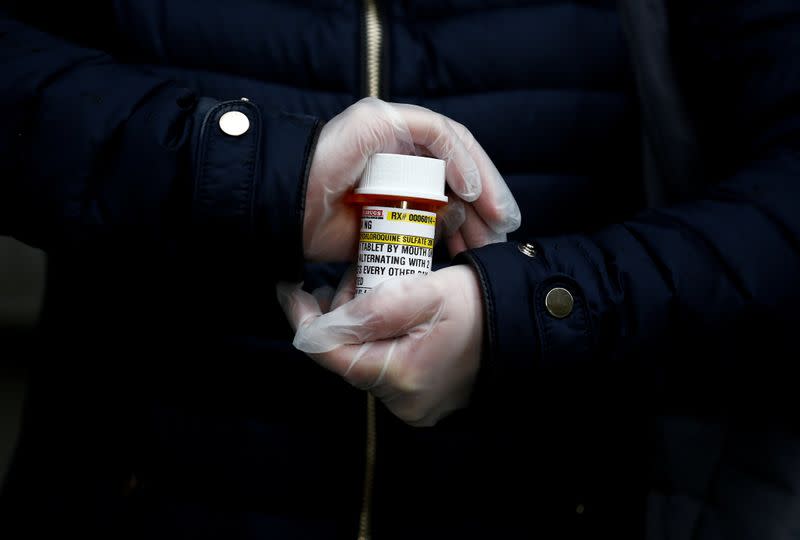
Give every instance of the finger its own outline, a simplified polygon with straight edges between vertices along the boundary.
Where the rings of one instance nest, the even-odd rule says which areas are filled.
[[[333,298],[334,298],[335,290],[329,284],[315,289],[312,293],[312,295],[319,305],[320,309],[323,313],[330,311]]]
[[[466,220],[466,212],[464,203],[457,199],[452,199],[443,209],[437,221],[437,223],[441,222],[442,233],[447,237],[451,236],[456,233]]]
[[[464,204],[459,198],[451,197],[448,204],[438,209],[437,214],[434,238],[434,242],[438,243],[443,236],[446,238],[456,233],[465,220],[465,215]]]
[[[432,408],[431,396],[421,391],[427,386],[416,377],[406,375],[408,371],[410,337],[406,336],[398,338],[359,345],[345,345],[330,352],[311,356],[322,366],[338,374],[355,387],[368,391],[386,404],[391,412],[404,421],[415,426],[432,426],[443,416],[460,407],[446,401],[436,408]]]
[[[428,149],[423,146],[416,144],[415,145],[415,154],[416,156],[427,157],[433,158],[434,157],[428,150]]]
[[[404,337],[390,340],[386,340],[355,345],[344,345],[325,353],[310,355],[317,363],[342,377],[357,388],[364,390],[376,390],[388,379],[392,378],[392,369],[396,369],[397,354],[399,345]],[[376,397],[384,395],[378,389]]]
[[[402,113],[415,144],[428,148],[434,156],[447,161],[447,171],[448,183],[458,196],[469,202],[474,201],[478,212],[496,232],[509,232],[517,229],[521,222],[521,214],[517,204],[502,176],[484,150],[465,126],[447,117],[418,106],[403,104],[394,104]],[[487,188],[489,190],[484,199],[484,192]]]
[[[459,230],[452,236],[447,239],[447,243],[448,251],[451,257],[454,257],[460,253],[468,249],[466,244],[463,238],[461,231]]]
[[[405,117],[394,105],[376,98],[364,98],[357,103],[362,104],[370,118],[360,126],[356,127],[366,134],[368,144],[362,150],[362,157],[366,159],[373,154],[379,152],[386,152],[410,155],[419,155],[419,151]]]
[[[306,353],[321,353],[330,351],[341,345],[354,344],[390,338],[406,334],[418,327],[423,331],[429,331],[429,322],[439,318],[444,304],[435,274],[422,277],[407,277],[390,279],[382,283],[368,294],[357,296],[351,301],[299,328],[295,338],[295,345]]]
[[[504,233],[499,233],[492,229],[477,212],[473,205],[465,205],[465,220],[460,229],[461,235],[468,249],[475,249],[493,243],[505,242],[508,236]]]
[[[325,162],[326,172],[347,187],[355,184],[369,157],[375,153],[382,152],[416,155],[415,145],[405,120],[398,110],[380,99],[369,97],[360,100],[347,108],[325,125],[319,139],[315,156],[322,155],[329,159],[319,160],[319,168]],[[312,168],[318,160],[312,161]]]
[[[474,203],[477,211],[490,227],[498,233],[512,232],[518,228],[521,222],[521,213],[517,203],[505,181],[488,155],[469,130],[462,124],[447,117],[448,122],[476,163],[480,174],[482,188],[482,194]]]
[[[345,273],[338,286],[335,294],[331,303],[331,310],[334,310],[353,299],[356,292],[356,279],[355,265],[351,265]]]
[[[276,285],[276,291],[278,300],[290,324],[295,331],[315,318],[322,314],[320,307],[314,296],[302,290],[302,284],[293,284],[281,282]]]
[[[413,140],[416,145],[424,147],[432,156],[446,161],[446,176],[448,184],[456,195],[468,202],[478,199],[481,194],[481,179],[477,165],[463,143],[445,117],[428,109],[414,105],[404,104],[391,104],[402,116]]]

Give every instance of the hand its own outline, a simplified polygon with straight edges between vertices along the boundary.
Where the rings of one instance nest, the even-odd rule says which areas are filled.
[[[354,283],[351,275],[344,283],[350,284],[334,296],[330,312],[323,314],[323,307],[315,296],[288,285],[279,286],[278,297],[295,331],[294,345],[320,364],[341,376],[355,386],[369,391],[384,403],[399,418],[414,426],[431,426],[449,413],[467,405],[480,363],[483,328],[483,313],[480,289],[475,271],[466,265],[450,267],[424,276],[403,277],[387,280],[369,293],[353,299]]]
[[[451,190],[458,198],[473,203],[465,208],[455,201],[449,205],[450,211],[443,218],[448,229],[455,232],[463,222],[463,227],[448,240],[453,254],[467,248],[505,240],[505,233],[515,230],[520,225],[520,212],[516,202],[501,176],[485,152],[466,128],[442,115],[418,106],[387,103],[374,98],[366,98],[351,106],[328,122],[321,131],[309,172],[303,234],[304,252],[307,259],[319,261],[350,260],[355,254],[358,223],[357,209],[346,202],[346,196],[356,185],[370,156],[379,152],[429,155],[446,161],[446,179]]]

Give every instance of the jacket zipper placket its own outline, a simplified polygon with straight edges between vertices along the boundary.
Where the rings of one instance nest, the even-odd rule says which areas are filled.
[[[364,33],[363,40],[364,76],[367,97],[381,98],[381,61],[384,33],[377,0],[364,0],[363,7],[363,23]],[[371,540],[371,513],[376,455],[376,405],[374,396],[368,391],[367,395],[366,414],[365,465],[362,504],[359,521],[359,527],[358,540]]]

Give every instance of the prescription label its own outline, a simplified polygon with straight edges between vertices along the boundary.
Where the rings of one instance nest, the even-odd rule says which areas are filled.
[[[365,294],[387,278],[417,274],[428,274],[431,270],[432,257],[436,219],[435,213],[425,211],[376,206],[364,206],[362,210],[358,257],[356,263],[356,295]]]

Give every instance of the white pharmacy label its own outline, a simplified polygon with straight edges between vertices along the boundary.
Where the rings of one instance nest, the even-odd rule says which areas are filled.
[[[431,271],[431,267],[436,219],[435,213],[425,211],[377,206],[365,206],[362,210],[359,250],[356,269],[356,295],[366,293],[383,281],[392,277],[419,274],[425,275]]]

